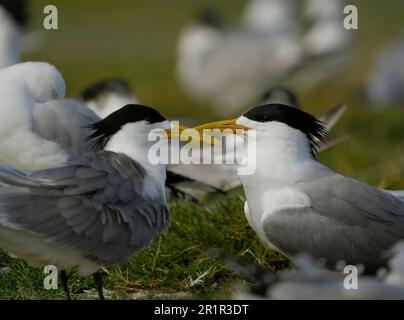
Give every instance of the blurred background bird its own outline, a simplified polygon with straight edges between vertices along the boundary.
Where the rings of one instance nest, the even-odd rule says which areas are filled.
[[[268,37],[280,36],[285,37],[295,35],[298,31],[298,10],[296,1],[292,0],[288,0],[284,1],[280,0],[252,0],[247,2],[243,11],[241,19],[241,25],[251,32],[258,33]]]
[[[198,15],[199,19],[184,28],[178,40],[177,74],[181,84],[190,96],[213,105],[216,113],[220,115],[230,115],[257,100],[265,91],[269,84],[276,85],[284,83],[300,90],[309,90],[322,81],[342,73],[348,65],[353,43],[353,32],[344,28],[344,4],[339,0],[308,0],[304,2],[301,17],[298,13],[299,1],[254,0],[247,3],[240,24],[234,26],[226,24],[213,8],[206,8]],[[305,27],[304,20],[309,21],[309,28]]]
[[[324,269],[321,261],[317,261],[307,254],[301,254],[294,258],[294,268],[276,273],[272,272],[223,253],[216,249],[209,249],[210,255],[225,262],[227,268],[250,280],[252,285],[236,290],[232,298],[237,299],[304,300],[404,300],[404,266],[403,262],[404,254],[403,242],[399,242],[388,252],[389,258],[388,269],[381,269],[378,275],[370,276],[361,275],[361,270],[347,266],[342,262],[338,271],[334,272]]]
[[[213,16],[211,8],[203,10],[198,20],[184,29],[179,38],[178,51],[178,61],[177,72],[179,80],[189,94],[206,102],[212,103],[216,106],[215,113],[222,115],[231,114],[258,97],[271,83],[275,84],[282,80],[284,76],[300,62],[301,50],[297,43],[282,34],[276,33],[272,36],[258,32],[253,32],[237,27],[225,27],[221,24],[211,22],[219,19],[207,18]]]
[[[401,36],[390,41],[379,50],[374,60],[374,64],[369,72],[369,73],[366,83],[366,95],[370,102],[377,108],[381,109],[396,104],[404,103],[404,95],[403,91],[404,83],[404,37]]]

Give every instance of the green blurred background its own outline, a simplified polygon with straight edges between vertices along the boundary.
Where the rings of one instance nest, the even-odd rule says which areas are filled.
[[[229,23],[238,24],[246,0],[176,0],[166,1],[162,0],[70,1],[55,0],[51,3],[57,6],[59,13],[59,31],[43,31],[43,45],[36,51],[23,57],[28,60],[43,60],[54,64],[63,74],[67,83],[68,95],[76,95],[87,85],[98,80],[114,76],[127,78],[144,104],[155,106],[169,117],[192,117],[203,121],[212,119],[214,114],[211,106],[191,100],[181,89],[175,77],[176,44],[179,33],[184,25],[189,22],[200,7],[210,5],[218,9]],[[353,0],[348,3],[357,5],[359,13],[359,30],[355,30],[355,47],[353,64],[345,72],[307,92],[299,92],[299,88],[294,88],[300,96],[302,104],[310,113],[318,114],[340,103],[347,103],[350,110],[332,134],[347,133],[351,135],[350,141],[322,155],[321,160],[334,169],[372,183],[390,187],[403,185],[402,175],[404,166],[402,155],[404,143],[404,108],[388,108],[384,113],[374,113],[367,106],[363,96],[362,85],[378,48],[402,32],[404,25],[404,2],[400,0],[374,1],[366,0]],[[30,3],[31,30],[42,30],[43,10],[48,1],[37,0]]]

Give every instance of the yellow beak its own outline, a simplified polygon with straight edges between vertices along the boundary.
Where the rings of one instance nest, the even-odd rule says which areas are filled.
[[[219,141],[212,136],[205,134],[200,131],[195,129],[196,128],[190,128],[183,126],[178,126],[165,130],[166,134],[166,138],[170,140],[173,139],[179,139],[180,141],[187,142],[191,140],[195,141],[199,141],[210,145],[219,144],[220,144],[220,141]]]
[[[200,125],[196,127],[193,128],[201,133],[205,130],[221,129],[220,130],[230,129],[236,132],[236,130],[242,130],[246,131],[251,129],[245,126],[236,124],[236,119],[228,119],[230,120],[225,120],[213,122],[208,123]]]

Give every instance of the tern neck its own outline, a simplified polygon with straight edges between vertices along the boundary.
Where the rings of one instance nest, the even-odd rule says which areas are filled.
[[[147,133],[141,132],[133,125],[126,125],[110,138],[104,149],[105,150],[125,154],[142,165],[148,173],[149,175],[153,176],[157,179],[161,179],[165,180],[165,165],[161,164],[151,164],[155,159],[148,158],[153,154],[148,152],[154,142],[147,140]]]
[[[20,58],[21,44],[22,40],[22,36],[21,32],[19,28],[2,7],[0,7],[0,68],[9,66],[19,62]]]

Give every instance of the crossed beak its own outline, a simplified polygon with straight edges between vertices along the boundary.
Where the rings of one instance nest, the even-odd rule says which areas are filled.
[[[237,130],[241,130],[246,131],[251,129],[247,127],[236,123],[237,119],[228,119],[230,120],[225,120],[213,122],[208,123],[200,125],[196,127],[194,127],[194,129],[203,134],[204,130],[210,130],[217,129],[224,130],[228,129],[233,131],[233,132],[237,133]]]
[[[219,145],[222,143],[212,135],[207,133],[208,129],[210,131],[215,129],[224,130],[231,130],[235,133],[240,133],[236,130],[246,131],[251,129],[242,125],[238,125],[236,122],[237,119],[230,119],[228,120],[212,122],[200,125],[193,128],[189,128],[182,126],[173,127],[165,131],[168,139],[178,139],[181,141],[188,141],[191,139],[195,141],[199,141],[211,145]]]
[[[180,141],[187,142],[191,140],[196,141],[197,141],[210,145],[220,144],[220,141],[219,141],[212,136],[205,134],[201,131],[200,131],[195,128],[190,128],[183,126],[175,126],[171,128],[166,130],[165,129],[166,134],[166,138],[170,140],[175,139],[179,139]]]

